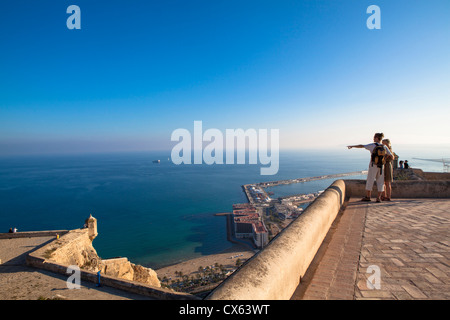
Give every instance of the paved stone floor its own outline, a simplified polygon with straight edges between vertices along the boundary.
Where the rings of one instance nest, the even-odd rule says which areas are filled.
[[[390,202],[377,203],[373,201],[369,203],[361,202],[357,199],[351,199],[344,210],[339,214],[309,270],[291,299],[347,299],[388,299],[392,300],[427,299],[450,299],[450,199],[397,199]]]

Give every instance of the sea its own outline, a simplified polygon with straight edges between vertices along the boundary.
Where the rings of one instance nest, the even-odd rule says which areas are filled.
[[[248,202],[241,185],[253,183],[327,175],[367,170],[369,155],[367,150],[332,152],[322,150],[280,151],[278,174],[270,176],[260,175],[260,164],[211,165],[175,165],[170,160],[170,151],[134,152],[120,153],[8,156],[0,156],[0,232],[5,232],[14,227],[21,231],[58,230],[80,228],[91,213],[98,221],[98,235],[93,244],[101,258],[126,257],[132,262],[156,269],[205,255],[219,253],[234,246],[227,239],[225,217],[213,215],[232,211],[232,204]],[[274,197],[315,192],[326,189],[335,179],[326,179],[270,188]],[[425,171],[442,172],[442,164],[430,162],[421,162],[419,167],[424,167]],[[365,179],[364,175],[343,177],[347,179]]]

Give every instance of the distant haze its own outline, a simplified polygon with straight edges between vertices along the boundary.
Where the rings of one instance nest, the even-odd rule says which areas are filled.
[[[444,0],[424,1],[378,0],[374,3],[381,8],[381,30],[368,30],[366,22],[369,16],[366,12],[372,1],[205,1],[132,1],[76,1],[81,10],[81,30],[69,30],[66,25],[68,3],[45,1],[31,5],[29,1],[17,0],[0,2],[0,155],[18,154],[166,150],[173,146],[170,140],[171,133],[178,128],[192,129],[193,121],[203,121],[205,129],[280,129],[280,149],[341,149],[347,145],[371,142],[374,132],[383,132],[395,146],[434,145],[448,155],[446,146],[450,145],[450,58],[450,1]]]

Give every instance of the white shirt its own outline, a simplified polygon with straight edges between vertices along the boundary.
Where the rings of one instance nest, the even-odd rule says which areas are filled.
[[[364,145],[364,147],[367,151],[368,150],[372,153],[375,148],[378,145],[375,143],[369,143],[371,144]],[[387,155],[392,156],[392,154],[389,149],[389,148],[386,147],[386,146],[382,144],[377,144],[383,146],[386,151]],[[369,167],[371,163],[371,161],[370,160]]]

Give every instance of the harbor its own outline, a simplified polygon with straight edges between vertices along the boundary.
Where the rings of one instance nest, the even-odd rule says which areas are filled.
[[[268,244],[271,240],[294,220],[302,214],[303,210],[321,194],[325,190],[320,190],[303,194],[295,194],[275,197],[273,192],[265,190],[268,188],[292,184],[302,183],[306,183],[320,180],[341,178],[351,176],[358,176],[367,174],[367,171],[357,171],[353,172],[309,177],[241,185],[248,201],[247,203],[237,204],[233,204],[233,212],[228,212],[216,213],[215,216],[225,216],[227,229],[227,240],[233,243],[247,246],[251,250],[259,250]]]
[[[305,183],[320,180],[367,174],[366,170],[354,172],[293,179],[243,185],[242,188],[249,202],[233,204],[231,212],[218,212],[213,216],[225,218],[227,238],[229,242],[233,243],[233,247],[226,251],[218,254],[205,256],[162,268],[157,271],[164,285],[176,290],[186,291],[197,294],[211,290],[237,269],[239,265],[250,258],[264,247],[302,213],[305,207],[316,199],[323,191],[319,191],[303,194],[294,194],[286,196],[274,197],[272,192],[267,192],[266,188],[298,183]]]

